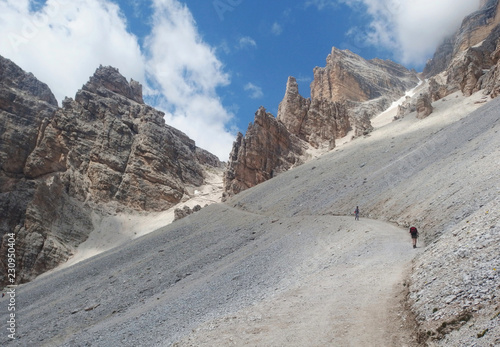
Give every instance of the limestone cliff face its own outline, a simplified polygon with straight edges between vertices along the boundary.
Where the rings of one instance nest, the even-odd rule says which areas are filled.
[[[0,127],[0,156],[1,160],[0,183],[0,209],[2,213],[1,236],[14,232],[16,236],[17,266],[18,282],[27,281],[67,260],[76,246],[85,240],[93,227],[91,215],[119,210],[160,211],[171,207],[182,200],[186,186],[200,186],[204,180],[204,165],[215,166],[221,165],[217,157],[199,148],[183,133],[165,124],[162,112],[144,104],[141,85],[134,81],[129,82],[113,67],[100,67],[73,99],[66,98],[60,109],[48,87],[17,67],[13,63],[2,58],[0,62],[0,115],[2,119]],[[2,263],[0,274],[4,284],[6,264]]]
[[[500,31],[498,27],[496,30],[498,39],[497,40],[495,49],[490,56],[494,64],[490,69],[487,73],[480,77],[479,82],[481,82],[481,87],[483,87],[486,93],[487,93],[493,98],[497,98],[500,94]],[[494,31],[492,36],[496,35]]]
[[[31,74],[26,73],[11,61],[0,56],[0,180],[0,234],[3,242],[7,238],[6,233],[17,232],[20,224],[26,222],[26,211],[29,203],[41,194],[36,195],[37,187],[36,183],[25,178],[23,170],[30,154],[36,146],[38,131],[45,119],[51,119],[57,109],[57,101],[48,86],[39,81]],[[6,257],[2,256],[0,260],[0,285],[5,283]],[[40,249],[44,244],[34,236],[28,242],[32,243],[34,249]],[[6,255],[6,243],[2,242],[0,246],[0,254]],[[16,243],[16,257],[23,248],[22,242]],[[38,211],[39,220],[44,218],[44,212]],[[21,259],[16,259],[16,265],[20,268]],[[50,203],[41,207],[45,209],[50,209]],[[52,196],[47,194],[49,202]]]
[[[481,9],[465,18],[456,34],[446,40],[437,50],[432,60],[428,62],[424,70],[424,75],[429,78],[430,94],[433,101],[440,99],[456,91],[462,91],[466,96],[483,89],[494,97],[498,95],[499,80],[498,71],[499,57],[497,53],[500,47],[499,43],[500,33],[500,4],[498,0],[487,0],[482,3]]]
[[[279,106],[278,111],[277,119],[283,123],[290,132],[297,135],[301,133],[311,105],[311,100],[300,96],[297,82],[294,77],[289,77],[287,82],[285,95]]]
[[[196,158],[196,144],[184,134],[166,125],[163,118],[164,114],[143,103],[139,85],[133,81],[129,84],[115,68],[101,67],[84,87],[77,94],[75,100],[65,98],[62,109],[56,112],[53,119],[41,128],[37,141],[37,145],[28,158],[24,171],[27,177],[33,179],[55,173],[64,173],[68,178],[68,189],[71,195],[85,201],[102,202],[117,201],[129,207],[140,210],[162,210],[170,207],[179,202],[183,195],[185,184],[201,185],[203,181],[203,170]]]
[[[340,50],[334,47],[331,53],[327,58],[325,67],[316,67],[314,70],[314,79],[311,85],[311,99],[324,99],[330,101],[343,101],[347,100],[357,102],[362,102],[389,95],[400,96],[407,90],[416,85],[418,81],[415,73],[408,70],[402,66],[393,62],[378,59],[366,60],[355,54],[347,50]]]
[[[438,48],[435,53],[433,58],[429,61],[424,69],[423,73],[426,78],[431,77],[443,71],[448,67],[452,60],[460,54],[483,41],[500,22],[500,15],[498,12],[498,0],[484,0],[481,4],[481,8],[464,19],[460,28],[455,34],[445,40]]]
[[[351,129],[355,136],[366,135],[373,129],[370,122],[371,117],[389,106],[391,102],[401,97],[406,90],[418,84],[417,74],[393,62],[376,59],[367,61],[351,52],[334,49],[327,59],[326,68],[314,68],[314,79],[311,85],[311,98],[305,98],[300,95],[295,77],[289,77],[284,97],[278,108],[277,119],[269,115],[268,122],[271,126],[261,126],[264,112],[259,110],[254,125],[250,126],[245,137],[240,133],[234,144],[225,178],[225,195],[230,196],[238,193],[263,181],[301,161],[305,153],[302,149],[309,147],[334,149],[335,140],[344,137]],[[257,132],[260,139],[275,139],[272,141],[257,141],[248,140],[256,137]],[[292,141],[281,141],[277,139],[295,139]],[[285,157],[279,159],[280,154]]]
[[[284,98],[279,106],[277,119],[284,124],[288,131],[316,148],[324,143],[328,143],[331,150],[335,147],[335,139],[345,136],[350,129],[350,124],[347,110],[344,104],[339,102],[334,102],[320,98],[305,99],[299,94],[298,85],[294,77],[289,77]]]
[[[288,131],[283,123],[279,121],[262,107],[256,112],[254,123],[250,124],[245,135],[239,133],[233,147],[229,160],[228,167],[225,173],[224,180],[224,197],[230,196],[263,182],[292,167],[301,163],[301,158],[304,154],[303,145],[299,139]]]
[[[35,147],[38,128],[44,119],[52,117],[57,108],[57,102],[47,85],[40,82],[31,74],[27,74],[11,61],[0,56],[0,81],[4,82],[0,84],[0,113],[2,120],[0,127],[1,140],[0,145],[0,169],[4,177],[16,178],[23,174],[24,165],[29,155]]]

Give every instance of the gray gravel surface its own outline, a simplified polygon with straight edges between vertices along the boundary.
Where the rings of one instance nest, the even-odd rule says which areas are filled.
[[[335,286],[336,281],[320,281],[325,274],[335,275],[335,258],[342,264],[354,259],[369,267],[371,258],[363,256],[374,241],[367,236],[377,233],[351,228],[335,216],[350,215],[356,205],[360,206],[362,219],[366,217],[395,222],[403,226],[416,225],[430,245],[440,245],[452,231],[461,232],[467,220],[489,206],[499,194],[500,151],[498,131],[500,100],[493,100],[472,114],[439,119],[440,104],[435,105],[435,113],[421,122],[408,116],[364,138],[358,139],[318,159],[296,168],[241,194],[224,204],[214,205],[160,230],[71,267],[38,279],[16,289],[16,341],[9,340],[5,331],[0,334],[0,346],[161,346],[210,340],[210,322],[215,322],[226,332],[232,329],[219,321],[234,316],[235,326],[248,320],[246,313],[269,309],[271,321],[284,312],[295,314],[306,308],[298,306],[293,310],[272,303],[274,298],[290,298],[289,292],[302,289],[304,293],[315,293],[322,286]],[[494,346],[499,324],[495,309],[487,304],[498,297],[483,299],[478,293],[479,302],[467,327],[483,321],[488,330],[481,338],[472,336],[476,346]],[[432,290],[423,290],[429,278],[416,271],[412,279],[412,290],[421,292],[418,302],[409,300],[419,319],[428,319],[433,308],[447,312],[443,307],[418,304],[431,301],[445,285],[435,285]],[[386,265],[399,264],[393,271],[401,276],[389,276],[380,271],[379,283],[386,281],[395,287],[388,292],[397,297],[404,282],[401,277],[411,260],[405,256],[399,261],[387,250],[383,259]],[[445,251],[457,252],[456,247],[431,247],[416,250],[418,264],[440,264]],[[498,274],[488,269],[499,252],[497,242],[483,257],[475,257],[476,264],[493,276],[491,284],[498,288]],[[348,236],[336,239],[331,235],[347,235],[349,229],[366,242],[337,254],[330,247],[347,245]],[[396,248],[406,244],[406,234],[399,229],[388,236]],[[398,328],[398,335],[407,330],[397,322],[397,317],[382,314],[384,326]],[[457,327],[446,336],[448,345],[458,345],[464,328]],[[352,298],[353,302],[369,302],[381,293],[359,290],[364,296]],[[492,218],[474,228],[480,242],[486,226],[496,225]],[[0,320],[7,321],[7,298],[0,300]],[[383,312],[398,305],[393,301],[375,306]],[[432,272],[435,283],[449,279],[438,272]],[[332,328],[329,343],[334,343],[339,329]],[[491,240],[496,239],[498,228],[490,228]],[[347,316],[363,317],[344,307]],[[332,310],[317,314],[317,323]],[[278,340],[277,345],[295,345],[285,340]],[[345,326],[347,337],[356,331]],[[353,270],[349,281],[355,281],[357,272]],[[436,305],[447,305],[446,300],[438,299]],[[477,242],[464,236],[462,242]],[[477,333],[473,326],[466,336]],[[308,300],[315,305],[314,296],[309,295]],[[274,329],[267,333],[272,342]],[[499,214],[497,209],[486,218]],[[297,331],[306,326],[298,324]],[[259,336],[266,336],[265,328]],[[443,273],[450,270],[441,266]]]
[[[223,205],[213,205],[192,216],[188,217],[131,244],[106,253],[17,288],[18,340],[10,341],[3,335],[1,343],[7,345],[40,346],[135,346],[168,345],[181,339],[202,323],[232,314],[304,283],[304,278],[327,268],[336,273],[336,266],[347,266],[356,274],[354,269],[360,262],[370,267],[371,277],[359,272],[360,278],[376,280],[389,263],[396,264],[394,272],[399,275],[385,282],[392,293],[392,286],[402,278],[402,272],[412,255],[406,233],[388,224],[387,230],[376,221],[353,222],[353,218],[344,219],[330,216],[304,216],[280,219],[246,212]],[[378,247],[377,257],[367,259]],[[375,262],[381,253],[384,261],[379,264]],[[369,246],[377,240],[379,247]],[[339,303],[344,303],[346,298],[340,297]],[[372,270],[378,266],[380,272]]]

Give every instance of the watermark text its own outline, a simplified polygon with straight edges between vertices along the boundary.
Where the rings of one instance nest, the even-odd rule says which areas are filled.
[[[16,331],[16,290],[14,285],[16,281],[16,262],[15,239],[15,234],[10,232],[7,236],[7,281],[11,284],[7,287],[8,291],[4,294],[8,299],[8,303],[7,307],[8,313],[7,327],[8,337],[11,339],[15,339]]]
[[[213,2],[213,6],[220,20],[223,21],[224,19],[224,14],[227,12],[231,12],[239,5],[244,1],[242,0],[214,0]]]

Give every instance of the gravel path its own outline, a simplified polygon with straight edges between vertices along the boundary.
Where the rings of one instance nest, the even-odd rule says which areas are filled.
[[[404,272],[414,254],[420,250],[412,250],[405,231],[385,223],[372,220],[353,221],[350,217],[302,217],[289,220],[297,229],[290,233],[307,233],[316,240],[314,246],[308,245],[313,253],[295,274],[296,282],[268,298],[227,316],[207,322],[174,346],[371,346],[416,346],[411,326],[413,321],[401,304],[405,293]],[[328,230],[334,225],[336,230]],[[315,232],[307,231],[315,228]]]
[[[16,289],[16,340],[9,340],[5,329],[0,335],[0,346],[102,346],[239,345],[291,346],[358,345],[413,346],[412,322],[401,302],[406,296],[405,278],[412,278],[410,301],[422,322],[432,316],[437,324],[447,323],[455,311],[455,302],[474,306],[474,316],[462,330],[450,332],[442,342],[456,346],[465,334],[481,346],[498,341],[498,307],[489,288],[498,289],[498,243],[489,242],[498,238],[498,219],[490,211],[497,211],[499,149],[498,144],[499,100],[491,101],[476,111],[483,99],[480,94],[467,99],[457,94],[435,104],[435,113],[421,121],[409,116],[374,132],[369,137],[352,141],[330,153],[241,193],[224,204],[215,204],[171,225],[70,267],[40,278]],[[432,244],[425,249],[412,250],[406,230],[363,217],[396,222],[401,225],[416,224]],[[431,268],[406,277],[412,257],[418,254],[417,263]],[[0,302],[0,321],[7,322],[8,300],[6,296]],[[342,216],[351,213],[356,205],[361,205],[361,222]],[[449,292],[448,279],[460,287],[457,293]],[[445,265],[459,264],[462,271],[449,271]],[[471,246],[477,257],[463,257]],[[478,278],[483,284],[470,286]],[[470,274],[462,274],[463,269],[472,269]],[[492,305],[482,294],[492,297]]]
[[[403,291],[403,276],[413,255],[420,251],[411,249],[407,232],[388,224],[370,220],[354,221],[352,217],[312,216],[278,218],[246,212],[218,203],[132,243],[44,277],[17,288],[18,340],[12,341],[2,334],[0,344],[26,346],[167,346],[177,342],[181,345],[231,345],[230,337],[244,343],[271,346],[285,344],[289,346],[322,345],[327,342],[337,341],[344,346],[349,341],[379,341],[382,346],[394,339],[394,346],[406,345],[407,332],[402,328],[405,311],[398,307]]]

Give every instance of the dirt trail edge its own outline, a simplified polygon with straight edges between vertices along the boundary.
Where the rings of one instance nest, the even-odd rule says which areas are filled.
[[[405,277],[411,266],[411,260],[422,248],[412,249],[408,232],[393,225],[375,220],[362,219],[355,222],[353,217],[313,216],[301,216],[278,220],[283,226],[282,232],[293,238],[306,233],[309,241],[297,247],[307,247],[307,252],[299,251],[300,255],[309,254],[288,279],[288,284],[276,287],[274,295],[229,315],[206,322],[194,330],[192,334],[177,342],[174,346],[393,346],[417,346],[412,326],[413,321],[404,305],[406,290]]]
[[[405,297],[405,274],[410,270],[412,258],[423,249],[413,249],[408,231],[380,221],[328,215],[297,215],[289,217],[251,213],[222,204],[213,204],[192,215],[127,244],[16,288],[16,321],[19,316],[18,339],[12,340],[0,335],[0,346],[15,346],[288,346],[414,346],[411,329],[407,330],[408,314],[402,304]]]

